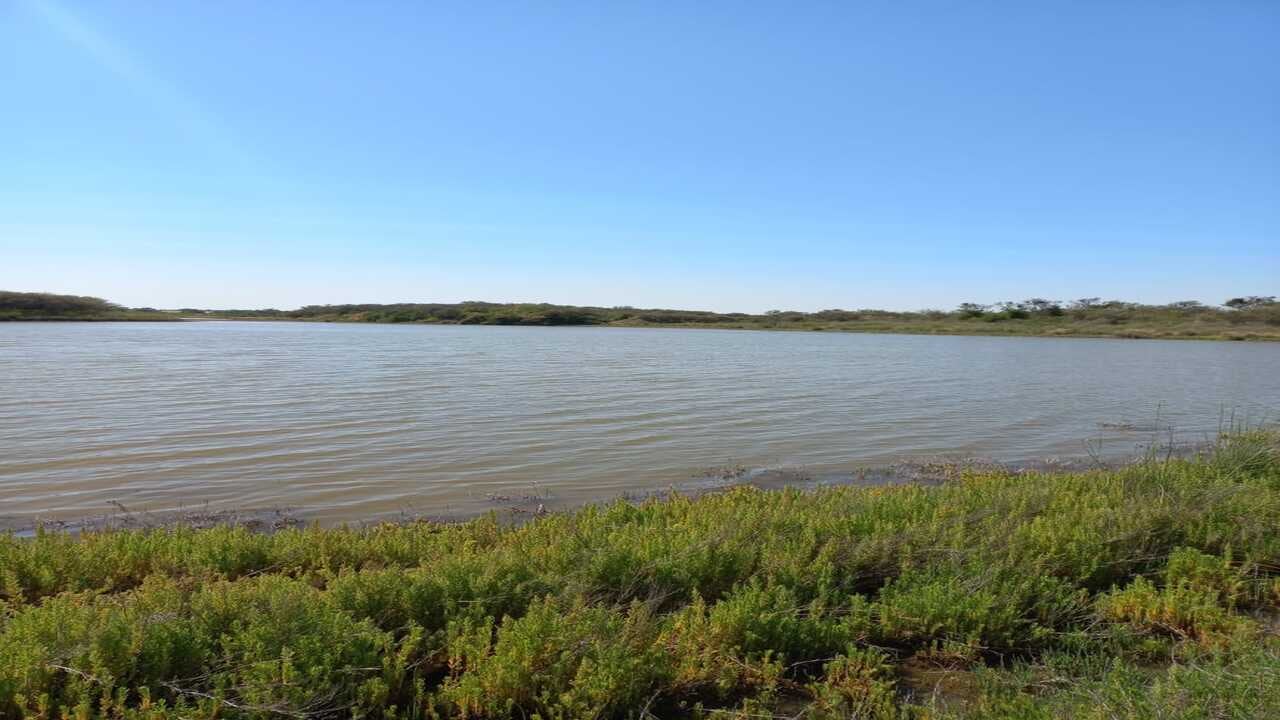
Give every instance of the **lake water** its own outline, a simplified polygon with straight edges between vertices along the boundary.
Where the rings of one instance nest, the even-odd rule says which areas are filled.
[[[551,507],[710,482],[718,474],[788,469],[824,480],[908,459],[979,457],[1014,463],[1056,457],[1127,456],[1157,435],[1193,442],[1212,436],[1225,416],[1255,422],[1275,420],[1280,409],[1280,344],[1168,341],[919,336],[657,329],[483,327],[229,322],[181,323],[0,323],[0,513],[10,524],[99,514],[119,503],[133,510],[293,507],[324,522],[393,518],[405,513],[452,517],[535,498]]]

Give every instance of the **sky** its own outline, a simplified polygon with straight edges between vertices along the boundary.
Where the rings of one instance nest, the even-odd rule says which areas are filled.
[[[961,302],[1097,296],[1151,302],[1280,293],[1280,2],[1239,0],[1087,2],[464,2],[0,0],[0,289],[98,295],[130,306],[238,308],[350,302],[526,301],[743,311],[877,307],[896,309],[949,308]]]

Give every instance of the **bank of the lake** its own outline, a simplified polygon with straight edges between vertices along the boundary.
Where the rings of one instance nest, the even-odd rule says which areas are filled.
[[[754,320],[695,322],[653,322],[641,320],[627,320],[604,323],[572,323],[575,326],[708,330],[752,330],[778,332],[834,332],[876,334],[1090,338],[1239,341],[1280,341],[1280,328],[1263,322],[1180,322],[1176,320],[1161,322],[1117,322],[1021,321],[1007,322],[1003,319],[980,321],[956,318],[928,318],[884,319],[872,317],[864,320],[828,322],[803,318],[788,322]],[[449,325],[467,324],[548,327],[562,325],[557,323],[464,323],[430,320],[373,320],[357,317],[299,318],[210,313],[206,315],[184,315],[174,319],[193,321],[215,319],[235,321],[277,320],[299,322],[367,323]]]
[[[772,311],[762,314],[620,307],[571,306],[542,303],[493,303],[489,302],[310,305],[294,310],[264,309],[217,310],[190,308],[162,311],[151,308],[126,308],[99,298],[0,291],[0,320],[48,321],[197,320],[215,319],[408,324],[523,326],[572,326],[819,331],[866,333],[1224,340],[1280,340],[1280,304],[1271,296],[1252,296],[1229,299],[1220,308],[1191,301],[1154,305],[1090,298],[1064,303],[1037,298],[989,305],[965,303],[954,311],[926,310],[911,312],[875,310]]]
[[[1275,436],[1255,431],[1224,438],[1213,451],[1193,459],[1155,459],[1118,469],[1054,475],[972,472],[940,485],[764,491],[742,488],[695,498],[675,497],[586,508],[511,527],[491,517],[463,523],[250,532],[244,528],[162,529],[0,539],[0,716],[146,719],[310,717],[417,718],[608,717],[1001,718],[1266,718],[1280,713],[1280,459]]]
[[[316,305],[289,311],[271,310],[204,311],[184,315],[187,319],[216,318],[243,320],[269,319],[298,321],[415,324],[534,326],[587,326],[911,334],[1267,341],[1280,341],[1280,306],[1271,298],[1250,298],[1241,306],[1211,307],[1192,302],[1158,306],[1116,301],[1098,302],[1088,299],[1067,305],[1037,299],[994,306],[968,304],[955,311],[826,310],[817,312],[776,311],[764,314],[719,313],[700,311],[472,302],[452,304]]]

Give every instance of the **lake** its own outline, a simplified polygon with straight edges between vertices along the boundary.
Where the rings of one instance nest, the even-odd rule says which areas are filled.
[[[1210,438],[1225,420],[1269,421],[1280,407],[1280,344],[694,330],[331,324],[259,322],[182,322],[178,323],[0,323],[0,514],[10,525],[107,513],[120,504],[134,511],[290,507],[326,524],[420,515],[452,517],[534,500],[550,507],[754,477],[762,471],[793,471],[798,481],[837,482],[862,470],[908,460],[975,457],[1016,464],[1054,458],[1127,458],[1154,439],[1193,442]]]

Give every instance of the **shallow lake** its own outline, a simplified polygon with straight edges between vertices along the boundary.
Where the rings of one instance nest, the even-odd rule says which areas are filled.
[[[1200,442],[1228,421],[1274,422],[1280,409],[1280,344],[1137,340],[965,337],[656,329],[491,327],[243,322],[174,323],[0,323],[0,515],[10,524],[104,513],[121,505],[133,511],[289,507],[324,522],[361,521],[411,515],[456,516],[533,500],[551,507],[750,477],[762,470],[795,470],[795,477],[835,481],[865,468],[918,459],[975,457],[1017,463],[1056,458],[1128,457],[1153,441]]]

